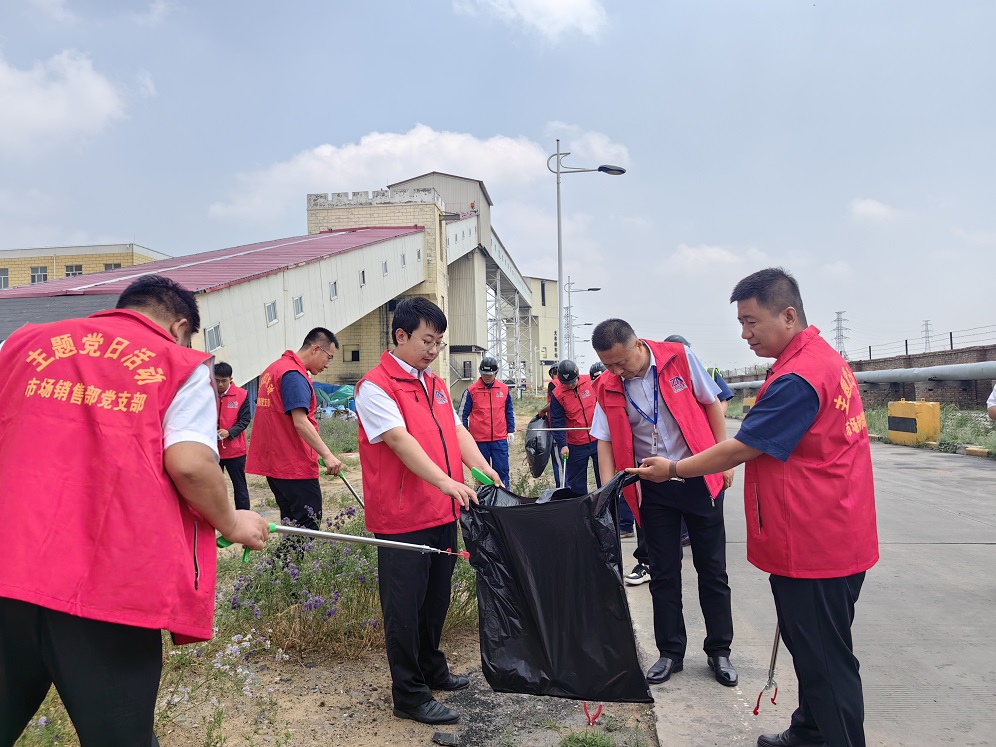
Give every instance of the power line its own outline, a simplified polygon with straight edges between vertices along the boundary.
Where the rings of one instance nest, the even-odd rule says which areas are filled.
[[[836,311],[834,339],[836,351],[847,360],[847,355],[844,343],[848,338],[844,333],[851,330],[843,324],[849,320],[842,317],[846,311]]]

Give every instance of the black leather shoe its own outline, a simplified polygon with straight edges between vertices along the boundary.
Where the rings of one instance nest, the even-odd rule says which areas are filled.
[[[684,662],[666,657],[661,657],[654,665],[649,668],[646,677],[647,684],[660,684],[668,681],[672,674],[682,671]]]
[[[732,687],[738,683],[738,674],[727,656],[717,656],[715,657],[707,657],[707,662],[710,667],[714,671],[716,680],[721,684]]]
[[[769,734],[761,735],[757,740],[758,747],[826,747],[826,742],[822,741],[817,742],[805,741],[795,736],[790,729],[778,734]]]
[[[456,723],[459,719],[459,713],[441,704],[434,699],[430,700],[411,709],[402,709],[394,706],[393,712],[396,717],[403,719],[408,719],[427,724],[447,724]]]
[[[463,675],[457,675],[449,673],[446,680],[431,686],[432,690],[441,691],[455,691],[464,689],[468,687],[470,682],[468,677]]]

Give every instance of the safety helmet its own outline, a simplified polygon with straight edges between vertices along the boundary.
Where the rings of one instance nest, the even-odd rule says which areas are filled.
[[[570,360],[563,360],[558,365],[558,377],[561,382],[565,384],[571,384],[579,378],[579,370],[575,362]]]
[[[496,375],[499,369],[499,367],[496,358],[490,355],[485,355],[482,360],[479,367],[479,372],[483,374]]]
[[[665,339],[665,342],[675,343],[679,343],[686,346],[690,346],[690,343],[683,336],[675,334],[670,336]]]
[[[606,367],[603,363],[599,361],[592,364],[589,371],[590,378],[594,380],[601,374],[606,371]]]

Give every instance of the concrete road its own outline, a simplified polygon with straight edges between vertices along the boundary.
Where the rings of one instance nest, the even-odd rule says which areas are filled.
[[[872,444],[882,560],[868,572],[857,606],[853,633],[865,690],[867,743],[879,747],[907,747],[915,745],[996,745],[996,461],[889,445]],[[683,593],[689,644],[682,672],[663,685],[652,687],[661,746],[689,747],[754,745],[758,734],[784,730],[797,703],[797,685],[790,657],[782,646],[775,675],[779,686],[777,705],[764,698],[758,717],[752,714],[759,692],[766,681],[776,618],[766,575],[747,563],[741,468],[737,469],[737,479],[726,498],[729,570],[735,627],[732,660],[740,675],[739,686],[730,689],[715,683],[701,648],[704,632],[690,552],[686,549],[683,567]],[[657,660],[649,589],[645,584],[627,591],[644,668]],[[623,547],[628,561],[635,544],[627,539]],[[731,435],[739,427],[730,422]]]

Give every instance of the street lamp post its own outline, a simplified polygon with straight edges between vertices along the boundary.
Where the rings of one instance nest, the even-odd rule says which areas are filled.
[[[562,159],[571,153],[560,151],[560,139],[556,139],[557,152],[548,158],[547,166],[550,172],[556,174],[557,216],[558,274],[558,319],[560,334],[560,345],[563,352],[566,337],[570,332],[565,323],[564,306],[564,297],[562,231],[561,196],[561,174],[568,173],[599,172],[615,176],[624,174],[626,170],[622,167],[610,165],[603,165],[593,168],[565,167],[562,163]],[[551,162],[556,158],[556,168],[551,167]]]
[[[567,358],[574,360],[575,352],[573,330],[575,326],[591,326],[591,322],[586,325],[576,325],[573,319],[571,293],[592,292],[601,291],[601,287],[591,287],[584,289],[572,289],[573,284],[569,275],[568,281],[564,286],[567,292],[567,327],[569,331],[569,335],[568,340],[569,344],[564,349],[568,353]]]

